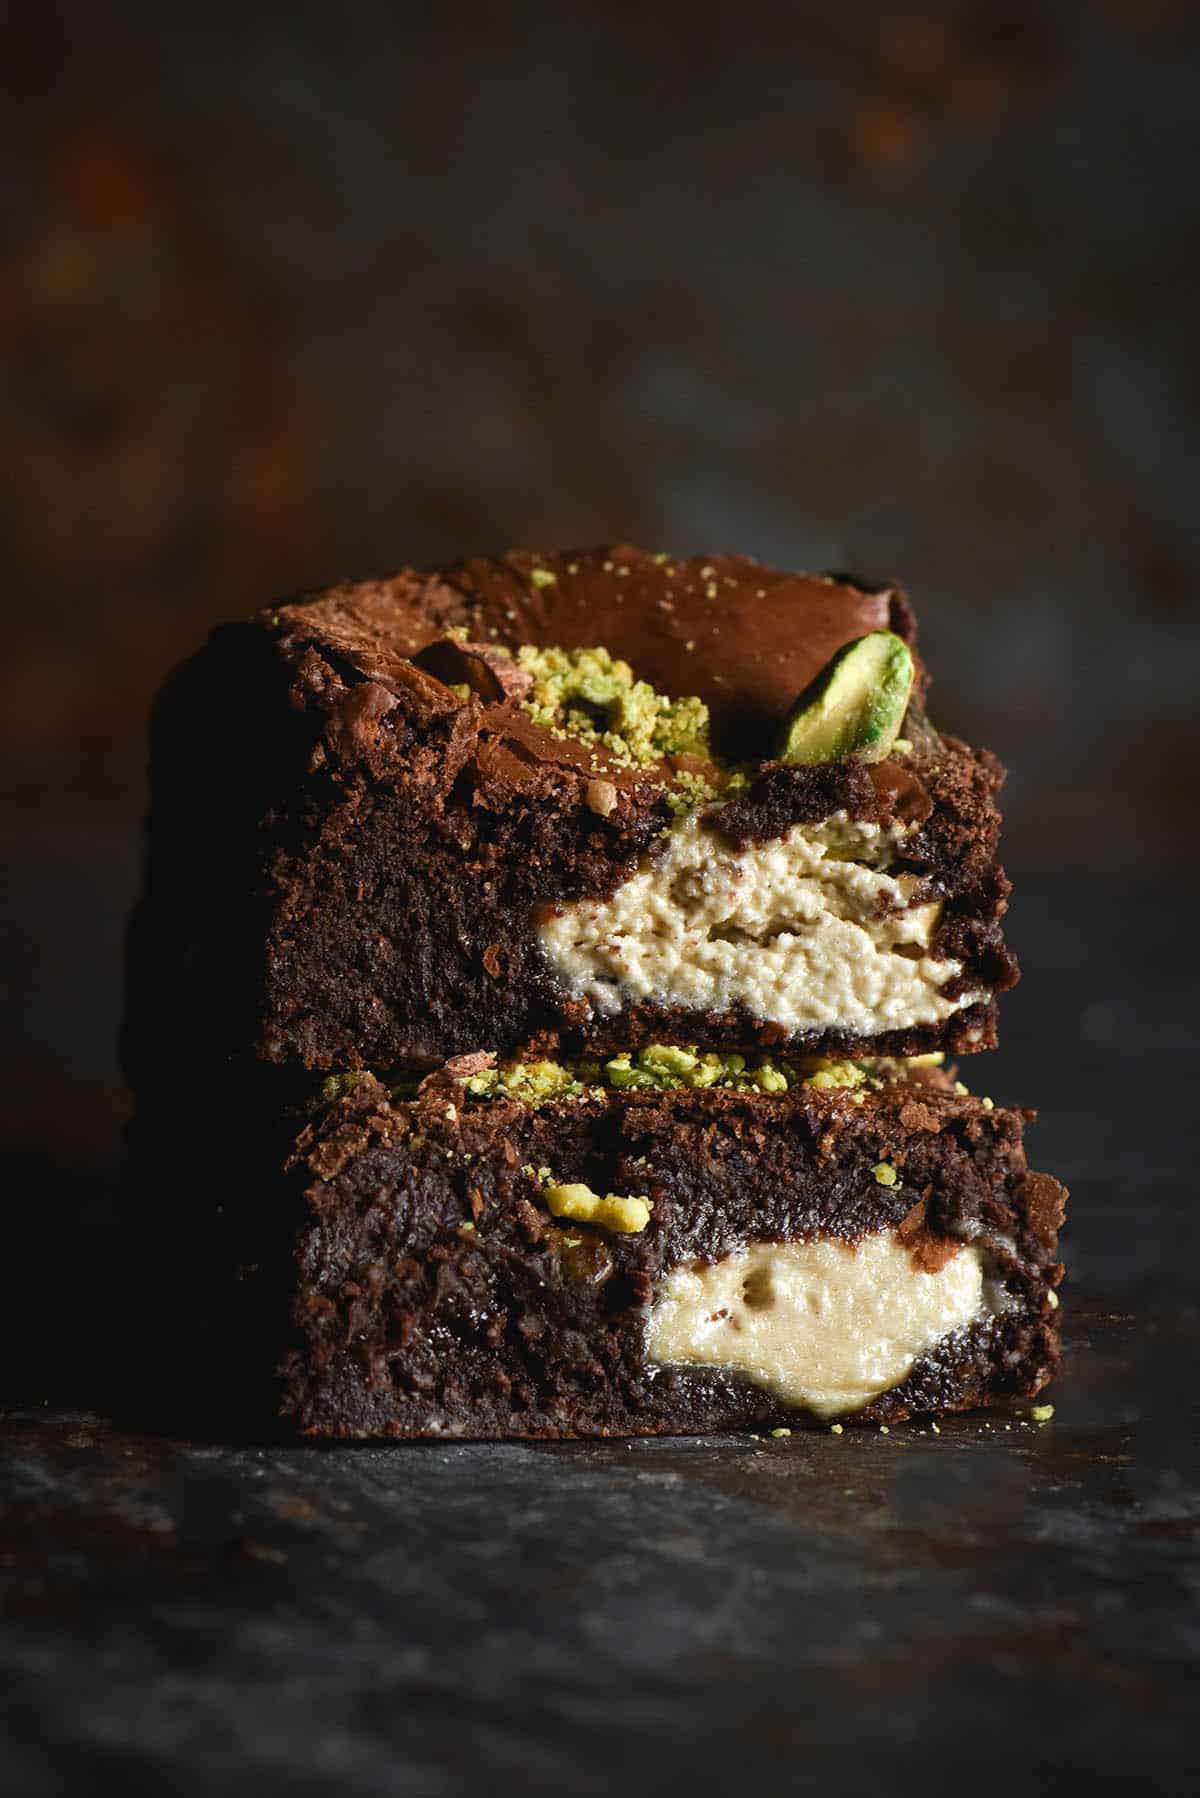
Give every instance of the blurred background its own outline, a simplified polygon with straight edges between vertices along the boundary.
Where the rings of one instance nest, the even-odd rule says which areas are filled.
[[[1200,17],[1188,0],[690,4],[342,5],[12,3],[0,25],[0,493],[5,573],[3,982],[0,1136],[15,1198],[36,1191],[44,1220],[100,1201],[117,1159],[124,1100],[114,1057],[122,925],[137,882],[145,714],[156,684],[214,623],[290,590],[491,549],[626,539],[679,551],[731,548],[786,565],[900,577],[914,594],[942,723],[996,749],[1009,766],[1007,862],[1018,886],[1011,927],[1027,980],[1007,1005],[1005,1050],[975,1082],[1044,1108],[1037,1160],[1099,1190],[1131,1128],[1143,1139],[1146,1178],[1170,1186],[1192,1121],[1167,1116],[1154,1067],[1195,1061],[1187,947],[1195,928],[1199,532]]]

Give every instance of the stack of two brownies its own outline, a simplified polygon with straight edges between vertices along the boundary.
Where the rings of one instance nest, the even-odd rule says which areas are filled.
[[[570,555],[521,554],[337,589],[222,629],[168,684],[155,717],[147,885],[132,928],[125,1057],[138,1102],[131,1159],[140,1265],[178,1327],[159,1358],[327,1436],[569,1436],[780,1428],[806,1420],[888,1421],[1037,1393],[1055,1369],[1060,1184],[1025,1166],[1022,1113],[973,1095],[948,1059],[995,1045],[995,999],[1017,976],[999,929],[1009,887],[996,861],[998,764],[930,725],[911,609],[899,590],[774,572],[742,558],[677,559],[622,547]]]

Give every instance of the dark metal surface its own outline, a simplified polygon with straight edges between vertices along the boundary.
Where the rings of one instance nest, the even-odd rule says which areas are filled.
[[[1133,1320],[1117,1310],[1073,1310],[1070,1369],[1050,1424],[994,1415],[879,1433],[590,1445],[251,1449],[144,1438],[80,1411],[11,1416],[4,1577],[12,1621],[3,1662],[10,1726],[3,1770],[6,1792],[389,1793],[577,1793],[818,1789],[835,1792],[1047,1790],[1066,1774],[1094,1778],[1100,1790],[1161,1789],[1200,1767],[1195,1738],[1195,1588],[1200,1490],[1182,1459],[1182,1418],[1160,1416],[1149,1380],[1172,1382],[1179,1357],[1195,1347],[1195,1322]]]

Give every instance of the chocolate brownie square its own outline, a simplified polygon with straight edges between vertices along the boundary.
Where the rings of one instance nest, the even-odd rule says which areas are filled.
[[[886,1422],[1033,1395],[1051,1378],[1057,1359],[1056,1235],[1066,1196],[1058,1182],[1026,1167],[1023,1112],[992,1105],[923,1063],[793,1061],[656,1046],[600,1062],[507,1064],[476,1053],[401,1088],[363,1072],[329,1078],[304,1119],[266,1115],[252,1144],[247,1113],[218,1105],[210,1116],[207,1155],[182,1165],[169,1133],[143,1143],[144,1225],[137,1237],[170,1318],[154,1339],[174,1397],[197,1387],[225,1428],[238,1411],[326,1437],[559,1437],[781,1428],[816,1422]]]
[[[146,884],[132,930],[125,1060],[135,1086],[240,1062],[325,1070],[436,1064],[487,1044],[506,1056],[600,1054],[670,1039],[714,1049],[877,1056],[976,1050],[995,1042],[995,997],[1017,978],[999,926],[1010,888],[997,861],[999,764],[929,725],[912,611],[899,589],[773,571],[744,558],[675,559],[620,547],[571,555],[518,555],[335,589],[223,629],[169,683],[156,710]],[[795,719],[827,720],[830,669],[861,642],[882,644],[910,668],[891,729],[812,737],[796,752]]]

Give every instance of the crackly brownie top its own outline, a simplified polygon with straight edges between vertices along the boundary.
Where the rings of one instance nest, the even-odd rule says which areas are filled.
[[[889,629],[913,644],[916,626],[906,599],[895,586],[869,590],[842,577],[781,573],[748,558],[727,555],[681,558],[620,546],[554,554],[514,551],[498,559],[472,559],[435,572],[405,571],[387,580],[342,586],[262,614],[271,628],[352,659],[365,672],[376,673],[426,652],[449,632],[512,652],[524,646],[572,651],[602,645],[663,694],[695,696],[707,706],[717,751],[731,757],[764,755],[796,698],[843,645],[870,632]]]

